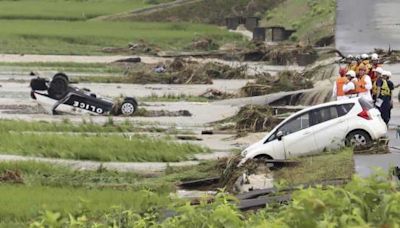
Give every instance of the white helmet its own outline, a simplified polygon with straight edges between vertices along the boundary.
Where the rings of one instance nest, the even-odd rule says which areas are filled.
[[[347,57],[347,59],[353,59],[355,57],[353,55],[349,54]]]
[[[365,60],[369,58],[368,54],[362,54],[361,57],[364,61]]]
[[[382,74],[384,76],[388,76],[388,77],[392,76],[392,73],[389,71],[383,71]]]
[[[371,55],[371,60],[379,60],[379,58],[378,54],[374,53]]]
[[[378,73],[383,74],[384,71],[382,67],[378,67],[372,70],[375,71]]]
[[[356,55],[355,58],[356,60],[360,60],[361,58],[361,56],[360,55]]]
[[[355,78],[356,76],[356,75],[355,71],[351,70],[347,72],[346,75],[346,76],[350,76],[351,78]]]

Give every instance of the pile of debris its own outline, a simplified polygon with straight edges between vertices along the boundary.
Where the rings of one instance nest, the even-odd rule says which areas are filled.
[[[390,152],[388,144],[389,144],[389,139],[385,138],[383,138],[373,142],[371,145],[361,146],[354,147],[353,150],[354,154],[386,154]]]
[[[313,84],[311,80],[303,74],[297,72],[291,71],[284,71],[279,73],[275,76],[271,76],[271,75],[267,73],[262,75],[258,75],[256,81],[247,83],[241,90],[240,95],[247,97],[264,95],[278,92],[287,91],[293,91],[312,88]]]
[[[146,84],[150,83],[173,84],[212,84],[212,79],[240,79],[247,78],[246,72],[246,68],[242,66],[237,68],[231,67],[227,65],[218,63],[201,63],[199,62],[181,58],[176,58],[171,62],[149,65],[146,67],[139,67],[127,68],[126,79],[127,82],[132,83]],[[138,72],[137,69],[141,69]]]
[[[391,64],[400,63],[400,50],[393,50],[390,48],[386,51],[382,49],[375,49],[375,53],[376,53],[380,56],[381,62]]]
[[[13,183],[24,183],[22,176],[19,170],[14,171],[12,170],[5,170],[0,176],[0,183],[4,182]]]
[[[160,51],[161,49],[155,45],[149,43],[142,39],[138,40],[139,41],[128,43],[129,44],[125,47],[106,47],[102,49],[102,52],[107,53],[111,53],[115,54],[118,53],[137,54],[147,54],[154,55]]]
[[[220,122],[226,123],[233,122],[235,123],[235,129],[239,134],[249,132],[263,132],[271,130],[283,120],[273,115],[273,109],[268,106],[251,105],[247,105],[242,107],[236,115],[228,118]]]
[[[244,61],[266,61],[274,65],[290,65],[297,64],[301,66],[305,66],[313,63],[318,59],[318,54],[314,48],[310,46],[304,46],[288,44],[279,44],[281,45],[271,46],[259,45],[255,50],[247,52],[244,56]]]
[[[207,89],[205,92],[200,95],[200,97],[203,97],[208,99],[209,100],[220,100],[225,99],[232,98],[236,95],[230,93],[224,92],[220,90],[214,89]]]

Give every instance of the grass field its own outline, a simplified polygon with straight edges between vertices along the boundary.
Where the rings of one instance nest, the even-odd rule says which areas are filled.
[[[86,63],[64,62],[37,62],[23,63],[13,62],[9,63],[5,62],[0,62],[0,70],[11,71],[52,71],[67,72],[90,73],[94,73],[92,74],[99,73],[120,74],[124,74],[124,69],[115,65],[102,63]]]
[[[30,132],[70,132],[93,133],[107,133],[118,132],[122,133],[127,132],[163,132],[166,130],[155,126],[149,126],[145,128],[137,124],[132,122],[126,121],[119,123],[115,123],[111,117],[105,124],[95,124],[90,120],[83,119],[82,123],[76,124],[71,123],[67,118],[61,122],[49,122],[43,121],[33,122],[18,120],[0,120],[0,131],[3,132],[23,132],[21,131]]]
[[[96,171],[74,171],[63,167],[34,162],[0,162],[0,174],[6,171],[19,171],[25,183],[13,185],[5,183],[0,184],[0,192],[3,196],[0,200],[0,227],[7,227],[19,225],[23,226],[32,219],[38,217],[43,210],[66,212],[74,214],[87,213],[92,219],[98,215],[112,211],[112,207],[115,206],[141,213],[152,210],[154,208],[165,209],[169,205],[177,203],[177,199],[173,201],[167,195],[175,190],[175,183],[180,180],[186,180],[190,178],[203,178],[216,175],[215,162],[202,163],[198,166],[177,168],[170,168],[160,176],[143,176],[132,173],[120,173],[103,169]]]
[[[60,188],[37,186],[33,186],[27,187],[15,185],[0,185],[0,193],[2,196],[0,199],[0,213],[2,222],[9,221],[18,221],[25,222],[39,215],[41,211],[45,210],[56,211],[60,211],[79,214],[85,211],[94,217],[99,214],[109,210],[113,206],[118,206],[124,208],[128,208],[140,212],[149,210],[153,207],[166,207],[169,201],[167,196],[149,192],[150,191],[119,191],[108,189],[99,190],[79,189],[67,187]]]
[[[354,173],[354,166],[353,153],[352,149],[345,149],[340,151],[334,152],[328,152],[323,154],[301,158],[298,160],[302,163],[296,166],[284,168],[274,172],[274,177],[278,182],[283,181],[290,185],[295,185],[308,183],[317,182],[325,180],[338,179],[350,179]]]
[[[297,31],[292,37],[292,39],[305,42],[309,41],[313,42],[325,36],[334,35],[334,30],[336,10],[336,0],[323,0],[319,1],[309,0],[286,0],[272,10],[267,12],[262,24],[268,26],[273,26],[280,25],[289,28],[296,29]]]
[[[2,0],[0,3],[0,19],[27,19],[50,20],[84,20],[96,17],[115,13],[119,12],[128,11],[140,8],[144,8],[151,5],[142,0],[64,0]]]
[[[63,21],[41,20],[21,20],[0,20],[0,26],[3,30],[0,34],[0,53],[51,54],[104,54],[101,48],[108,47],[127,47],[128,43],[143,40],[158,47],[162,50],[172,50],[181,49],[190,46],[192,40],[198,37],[208,37],[214,39],[217,43],[238,41],[243,43],[243,38],[239,35],[230,33],[215,26],[198,24],[180,23],[154,23],[132,22],[115,22],[93,21]]]
[[[4,153],[31,156],[82,160],[107,161],[134,162],[174,162],[191,159],[191,155],[208,151],[207,149],[194,144],[171,142],[171,139],[156,139],[138,135],[134,135],[130,137],[123,137],[116,135],[91,135],[81,134],[77,135],[59,134],[47,133],[49,134],[23,133],[14,132],[16,133],[0,133],[0,151]]]

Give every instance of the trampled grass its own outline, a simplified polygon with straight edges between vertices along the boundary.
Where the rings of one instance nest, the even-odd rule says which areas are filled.
[[[98,124],[91,122],[91,120],[86,121],[84,118],[83,122],[79,124],[75,124],[71,123],[67,118],[61,122],[49,122],[43,121],[33,122],[18,120],[0,120],[0,132],[67,132],[96,133],[109,133],[118,132],[122,133],[127,132],[162,132],[167,130],[155,126],[151,126],[143,127],[132,122],[126,121],[119,123],[115,123],[111,117],[105,124]]]
[[[68,213],[78,214],[86,211],[92,218],[107,211],[114,206],[130,209],[139,212],[150,210],[153,207],[162,208],[167,206],[171,202],[166,195],[161,195],[147,191],[120,191],[109,189],[104,189],[100,190],[75,188],[67,187],[59,188],[39,186],[8,185],[2,184],[0,187],[0,215],[2,223],[11,221],[26,222],[38,216],[44,210],[70,212]]]
[[[301,163],[296,166],[284,168],[274,172],[274,176],[275,180],[280,181],[285,181],[290,185],[294,185],[310,183],[326,180],[335,179],[350,179],[354,173],[354,167],[353,152],[350,148],[335,152],[328,152],[321,154],[313,156],[309,156],[298,159]]]
[[[0,175],[8,171],[17,172],[22,176],[23,182],[27,186],[69,187],[93,189],[104,189],[133,190],[137,191],[142,190],[148,190],[160,193],[168,193],[176,190],[176,182],[183,180],[191,180],[199,178],[204,178],[212,176],[218,176],[218,171],[215,167],[216,161],[211,161],[203,162],[196,166],[180,167],[170,167],[163,173],[156,175],[144,175],[128,172],[120,172],[108,170],[103,168],[95,171],[83,170],[73,170],[67,167],[39,162],[29,161],[22,161],[18,162],[0,162]]]
[[[106,136],[102,135],[97,136],[81,135],[42,134],[18,133],[3,133],[0,133],[0,151],[4,153],[15,154],[20,155],[82,160],[107,161],[134,162],[175,162],[190,159],[193,154],[206,152],[206,149],[197,145],[172,142],[166,139],[156,139],[144,136],[135,135],[130,137],[124,137],[113,135]]]
[[[1,33],[0,34],[0,53],[60,54],[106,54],[101,51],[105,47],[127,47],[128,43],[143,40],[158,47],[162,50],[175,50],[184,48],[189,46],[194,38],[199,37],[208,37],[213,39],[218,43],[239,41],[237,42],[244,42],[243,38],[239,35],[230,33],[215,26],[199,24],[179,23],[159,23],[125,22],[85,21],[62,21],[40,20],[0,20]]]
[[[85,1],[77,0],[39,0],[41,1],[33,0],[2,0],[0,3],[0,19],[34,19],[47,20],[45,19],[54,20],[83,20],[114,13],[128,11],[149,6],[144,0],[83,0]]]

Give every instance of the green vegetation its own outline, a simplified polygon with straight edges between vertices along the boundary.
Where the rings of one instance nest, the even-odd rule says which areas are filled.
[[[143,175],[129,172],[121,172],[111,171],[103,168],[93,171],[79,170],[75,170],[62,166],[30,161],[23,162],[0,162],[0,177],[5,175],[7,171],[15,174],[19,174],[24,185],[29,186],[67,187],[91,189],[104,189],[127,190],[133,190],[137,191],[144,190],[161,193],[168,193],[176,190],[175,183],[184,180],[191,180],[199,178],[204,178],[212,176],[218,176],[218,171],[215,167],[216,161],[203,162],[196,166],[180,167],[169,167],[164,173],[160,173],[156,175],[144,174]],[[8,183],[19,182],[11,178]]]
[[[327,152],[316,156],[304,157],[299,159],[299,165],[278,170],[274,172],[274,177],[277,182],[282,181],[290,185],[295,185],[308,183],[319,182],[324,180],[343,179],[350,179],[354,172],[354,166],[353,153],[352,149],[346,149],[336,152]]]
[[[59,132],[71,132],[90,133],[94,133],[131,132],[164,132],[168,130],[164,129],[154,126],[144,127],[132,122],[126,121],[119,123],[115,123],[112,118],[109,118],[107,122],[103,124],[94,124],[91,120],[87,120],[83,119],[82,123],[76,124],[71,123],[68,119],[65,119],[61,122],[49,122],[43,121],[35,122],[15,120],[0,120],[0,132],[52,132],[50,133]],[[175,128],[171,130],[176,131]]]
[[[31,156],[84,160],[107,161],[134,162],[175,162],[190,159],[192,154],[207,152],[207,149],[196,145],[171,142],[171,139],[155,139],[145,136],[139,135],[135,135],[123,137],[116,135],[91,135],[81,134],[77,135],[61,134],[51,134],[21,133],[15,132],[13,133],[0,133],[0,151],[12,154]]]
[[[112,224],[118,227],[232,227],[361,227],[397,227],[400,222],[400,193],[397,186],[389,182],[385,176],[379,175],[364,179],[356,177],[344,187],[329,187],[325,189],[321,187],[304,189],[292,193],[292,201],[287,204],[270,204],[266,208],[253,213],[241,213],[234,204],[234,198],[225,194],[219,194],[212,204],[208,204],[205,199],[199,206],[191,206],[190,204],[178,205],[174,206],[175,216],[165,218],[164,213],[155,211],[141,215],[137,214],[132,211],[111,211],[94,220],[84,213],[69,217],[67,213],[57,213],[48,211],[37,219],[33,224],[37,227],[45,226],[50,224],[59,227],[79,224],[84,227],[101,224],[106,225]]]
[[[2,29],[0,36],[0,53],[7,53],[53,54],[104,54],[101,50],[105,47],[127,47],[128,43],[144,40],[148,43],[154,44],[164,50],[179,49],[190,45],[193,39],[198,36],[202,36],[209,37],[219,42],[230,42],[244,40],[240,35],[230,33],[214,26],[197,24],[179,23],[157,23],[123,22],[85,21],[72,21],[30,20],[0,20],[0,26]]]
[[[100,73],[119,74],[124,74],[124,69],[118,65],[101,63],[85,63],[63,62],[38,62],[22,63],[14,62],[8,63],[4,62],[0,62],[0,68],[3,69],[15,70],[24,71],[51,71],[68,72],[91,73]]]
[[[137,127],[132,123],[127,121],[116,125],[110,118],[107,123],[103,125],[85,122],[79,125],[71,124],[68,120],[60,123],[36,122],[29,122],[9,120],[4,120],[0,121],[0,151],[8,153],[21,155],[71,159],[105,161],[115,161],[138,162],[144,161],[163,162],[169,162],[186,160],[191,158],[191,155],[208,151],[209,150],[196,145],[171,142],[171,139],[155,139],[141,135],[125,135],[101,134],[116,132],[116,133],[149,131],[154,132],[167,131],[167,130],[151,127],[146,129]]]
[[[292,35],[291,39],[295,41],[299,40],[305,42],[311,41],[313,43],[324,37],[334,35],[334,31],[336,10],[336,0],[285,0],[285,1],[272,10],[268,11],[262,24],[269,26],[279,25],[298,30]]]
[[[237,15],[250,16],[258,16],[263,14],[268,10],[273,8],[283,0],[217,0],[209,1],[202,0],[187,4],[182,4],[175,7],[160,10],[149,13],[141,14],[123,13],[105,17],[109,20],[154,21],[189,21],[197,23],[206,23],[224,25],[226,17]]]
[[[167,203],[171,203],[165,195],[161,195],[144,190],[135,192],[131,191],[118,191],[107,189],[98,190],[78,189],[67,187],[59,188],[36,186],[31,186],[27,188],[23,186],[0,185],[0,193],[2,196],[0,199],[0,213],[2,222],[9,221],[28,221],[33,217],[37,216],[41,210],[47,210],[67,212],[73,214],[78,214],[85,212],[93,219],[105,212],[110,210],[110,204],[138,212],[149,210],[154,207],[166,207]]]
[[[48,210],[70,213],[75,216],[84,213],[88,218],[96,220],[101,217],[100,215],[120,208],[124,210],[128,209],[137,213],[142,213],[147,211],[162,210],[178,202],[177,198],[172,201],[167,195],[176,189],[175,182],[192,178],[202,178],[215,175],[215,162],[202,163],[195,167],[169,168],[159,176],[147,176],[131,173],[122,173],[100,169],[96,171],[72,170],[65,167],[35,162],[0,162],[0,179],[5,176],[5,172],[19,173],[23,181],[23,184],[11,185],[12,180],[0,184],[0,192],[5,196],[0,199],[0,215],[1,219],[0,226],[12,227],[29,223],[31,219],[40,215],[41,211]]]
[[[120,12],[139,8],[143,8],[151,5],[152,2],[140,0],[61,0],[42,0],[38,1],[34,0],[2,0],[0,3],[0,19],[26,19],[49,20],[85,20],[96,17]]]

